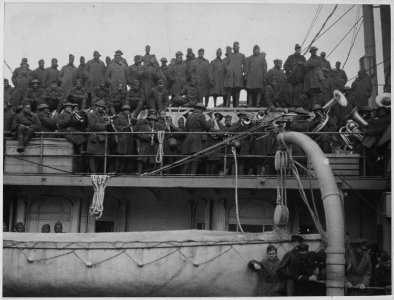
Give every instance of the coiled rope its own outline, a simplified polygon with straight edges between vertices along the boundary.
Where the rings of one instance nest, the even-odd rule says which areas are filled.
[[[156,163],[162,164],[164,154],[163,149],[163,144],[165,136],[165,131],[158,131],[158,140],[159,144],[156,156]]]
[[[104,209],[103,204],[105,192],[105,189],[109,181],[110,177],[111,176],[105,175],[91,175],[92,184],[93,184],[94,193],[91,206],[90,205],[89,211],[90,215],[95,216],[96,220],[100,218],[101,218]]]
[[[234,158],[235,172],[235,204],[236,212],[237,224],[242,233],[243,232],[244,232],[241,225],[239,217],[239,213],[238,198],[238,171],[237,156],[235,147],[232,147],[231,150],[233,154]]]

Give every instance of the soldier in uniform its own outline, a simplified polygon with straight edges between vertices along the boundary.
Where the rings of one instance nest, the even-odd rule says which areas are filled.
[[[78,67],[78,68],[75,69],[73,76],[73,82],[75,83],[77,79],[80,79],[81,81],[82,86],[85,87],[88,77],[87,64],[86,65],[84,56],[81,56],[80,59],[80,63]]]
[[[325,75],[325,77],[328,77],[328,72],[332,70],[330,62],[326,59],[326,54],[325,52],[321,52],[320,55],[320,57],[323,63],[323,69],[322,67],[323,72]]]
[[[41,131],[48,132],[53,132],[57,130],[57,117],[52,117],[49,110],[49,106],[47,104],[43,103],[39,105],[37,109],[38,111],[37,115],[39,120],[41,124]],[[43,136],[46,137],[54,137],[53,135],[49,135],[47,136]]]
[[[45,103],[47,104],[51,113],[55,110],[58,114],[61,112],[62,106],[65,101],[65,95],[64,90],[60,87],[59,87],[57,82],[58,81],[54,80],[50,83],[49,87],[46,88],[44,96]]]
[[[100,100],[104,100],[107,106],[110,99],[111,94],[111,90],[108,88],[107,81],[105,78],[102,78],[99,82],[99,86],[96,86],[92,94],[92,105],[95,105],[96,102]]]
[[[33,137],[35,132],[41,131],[41,125],[39,120],[36,114],[31,111],[31,107],[29,103],[24,103],[22,110],[19,114],[15,116],[11,127],[12,131],[16,132],[16,134],[18,141],[18,146],[17,151],[20,153],[24,152],[27,145],[32,137]]]
[[[282,101],[282,106],[286,105],[286,100],[284,96],[287,80],[286,74],[282,68],[282,60],[278,59],[274,59],[274,67],[270,69],[267,73],[266,78],[267,82],[272,82],[273,79],[276,79],[277,85],[277,87],[279,91],[279,97],[284,99]]]
[[[82,79],[78,78],[80,79],[76,79],[74,87],[70,88],[67,94],[67,98],[69,102],[73,103],[78,105],[79,109],[85,110],[83,109],[87,108],[87,102],[88,96],[86,88],[84,87],[82,83]]]
[[[54,226],[54,232],[57,233],[63,233],[63,227],[61,222],[57,221]]]
[[[44,102],[44,98],[45,90],[40,87],[40,83],[37,79],[33,79],[31,82],[31,88],[27,89],[27,90],[23,98],[23,103],[27,103],[30,104],[32,112],[36,112],[37,108],[38,105]]]
[[[28,88],[30,83],[33,78],[32,76],[32,72],[29,67],[28,63],[27,58],[23,58],[21,63],[19,67],[14,70],[13,75],[11,79],[13,84],[17,90],[21,92],[23,94],[27,88]]]
[[[48,87],[53,80],[55,80],[59,83],[57,84],[61,84],[60,73],[60,72],[58,69],[58,60],[55,58],[54,57],[51,61],[51,66],[45,69],[45,71],[43,75],[43,81],[42,85],[44,88]]]
[[[167,90],[169,92],[171,88],[169,70],[169,66],[167,66],[167,62],[168,62],[166,58],[164,57],[160,59],[161,63],[160,69],[165,79],[165,87]]]
[[[182,151],[182,155],[190,155],[199,152],[204,149],[203,142],[203,134],[194,132],[202,132],[211,130],[211,126],[203,114],[206,108],[202,103],[196,103],[194,106],[194,112],[188,115],[186,122],[185,130],[184,131],[188,133],[183,144]],[[197,174],[199,163],[199,159],[195,159],[185,165],[183,169],[182,174]]]
[[[128,72],[128,82],[131,86],[133,84],[134,80],[139,80],[139,82],[141,82],[143,78],[145,71],[145,66],[143,65],[142,64],[143,61],[141,56],[140,55],[136,55],[135,57],[134,55],[134,64],[129,67]]]
[[[191,70],[191,74],[196,76],[197,77],[197,81],[199,85],[200,91],[201,101],[203,97],[206,108],[208,106],[209,98],[210,93],[209,92],[210,85],[209,74],[209,62],[208,60],[204,58],[204,49],[199,49],[198,52],[198,57],[192,62],[190,66]]]
[[[152,59],[154,60],[153,63],[154,66],[159,67],[159,65],[154,54],[150,54],[150,51],[151,49],[149,45],[146,45],[145,50],[145,55],[141,57],[144,63],[144,65],[148,65]]]
[[[177,95],[173,98],[174,102],[173,100],[172,106],[177,107],[181,106],[186,107],[192,107],[196,104],[201,102],[202,98],[200,94],[200,90],[197,82],[197,78],[193,75],[190,80],[190,82],[186,87],[179,91]]]
[[[161,111],[169,106],[169,95],[168,90],[166,90],[164,86],[164,82],[163,78],[158,80],[158,85],[155,87],[151,89],[150,98],[149,104],[148,105],[149,109],[153,109],[156,111]]]
[[[367,75],[365,70],[361,70],[358,72],[358,76],[352,84],[351,87],[351,91],[354,92],[357,97],[357,106],[359,107],[368,106],[369,104],[369,99],[372,93],[373,87],[372,85],[371,78]]]
[[[69,63],[61,68],[59,75],[61,81],[61,85],[62,89],[66,91],[71,88],[74,84],[73,79],[74,81],[74,75],[77,68],[75,67],[74,62],[74,56],[73,54],[69,54]]]
[[[127,60],[123,57],[122,58],[123,52],[121,50],[117,50],[116,52],[115,50],[115,54],[114,56],[115,58],[118,57],[122,64],[126,66],[127,68],[128,66]],[[108,62],[107,65],[108,67]]]
[[[107,117],[105,112],[106,104],[104,100],[100,100],[95,103],[96,108],[97,109],[88,114],[88,128],[90,132],[94,132],[107,131],[110,125],[110,121]],[[88,137],[87,153],[94,155],[104,155],[107,149],[105,147],[105,135],[93,133]],[[98,157],[90,156],[89,161],[90,173],[97,173],[98,171],[99,163],[103,161],[103,157]]]
[[[50,231],[50,225],[48,224],[44,224],[42,227],[41,232],[44,233],[49,233]]]
[[[170,93],[172,97],[172,101],[174,99],[175,95],[177,95],[187,84],[187,67],[186,63],[182,61],[182,55],[183,55],[181,51],[176,52],[176,60],[174,64],[175,65],[170,66],[169,75],[171,83],[171,89]]]
[[[224,84],[225,68],[223,60],[221,59],[222,51],[219,47],[216,52],[216,57],[215,59],[211,61],[210,66],[210,93],[213,97],[214,103],[214,107],[216,107],[217,103],[217,97],[223,97],[223,102],[223,106],[225,106],[224,104],[227,103],[227,95],[225,92],[224,88]]]
[[[160,69],[155,63],[156,61],[154,57],[151,57],[149,61],[143,65],[145,69],[144,75],[142,78],[141,86],[144,91],[145,98],[149,101],[152,88],[155,87],[159,79],[164,79],[164,77]]]
[[[111,64],[107,67],[106,72],[106,77],[108,82],[109,82],[111,93],[114,93],[117,89],[117,83],[120,82],[122,83],[122,86],[125,91],[127,86],[128,66],[123,62],[119,52],[117,52]]]
[[[33,79],[38,79],[40,83],[40,86],[43,87],[44,83],[43,77],[45,69],[44,67],[45,63],[43,59],[40,59],[38,63],[38,65],[39,65],[37,69],[33,70],[32,75]]]
[[[144,93],[141,87],[140,86],[140,81],[136,79],[135,79],[132,84],[130,90],[127,92],[126,97],[126,102],[130,107],[133,112],[133,118],[137,118],[142,109],[145,105],[145,100]]]
[[[290,108],[292,106],[299,107],[304,107],[303,103],[301,103],[300,93],[302,92],[303,81],[304,75],[303,67],[298,62],[302,63],[306,62],[306,58],[301,54],[301,47],[298,43],[295,46],[295,53],[289,56],[286,60],[284,64],[284,69],[286,73],[287,79],[287,83],[285,88],[287,96],[287,104]]]
[[[111,94],[111,99],[109,105],[109,114],[112,115],[116,115],[122,112],[122,108],[126,103],[126,99],[127,91],[124,89],[122,81],[118,81],[117,86],[117,90]]]
[[[246,78],[246,86],[248,101],[248,106],[252,107],[261,106],[262,94],[264,86],[263,85],[264,78],[267,72],[267,65],[265,57],[265,53],[260,53],[260,48],[257,44],[253,48],[253,55],[249,56],[246,60],[245,76]]]
[[[88,61],[86,65],[86,69],[88,74],[88,77],[86,83],[86,89],[88,94],[87,107],[90,107],[92,103],[92,95],[94,92],[95,87],[99,85],[101,79],[105,77],[105,70],[106,70],[104,62],[100,59],[101,54],[97,51],[93,51],[95,52],[93,54],[94,58]]]
[[[136,119],[133,119],[131,115],[130,106],[126,104],[122,106],[122,110],[114,119],[113,123],[115,127],[118,132],[134,132],[136,128]],[[136,136],[129,134],[117,134],[118,141],[116,147],[115,153],[119,155],[136,155],[137,151]],[[117,157],[115,161],[115,173],[130,173],[134,171],[136,158],[134,157]]]
[[[334,132],[338,131],[337,122],[335,115],[329,115],[328,118],[329,118],[326,124],[320,131],[321,133],[312,137],[315,141],[320,147],[324,153],[332,153],[331,144],[335,142],[336,143],[340,142],[335,135],[331,135],[323,132]],[[313,105],[313,111],[315,114],[315,118],[311,122],[310,126],[310,130],[314,129],[323,121],[322,116],[323,118],[323,112],[322,107],[318,104]]]

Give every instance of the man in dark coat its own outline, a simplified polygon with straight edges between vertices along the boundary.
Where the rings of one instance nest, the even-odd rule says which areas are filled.
[[[114,119],[114,125],[118,133],[119,132],[134,132],[136,128],[136,119],[132,118],[129,105],[123,105],[122,110]],[[136,155],[137,151],[136,136],[129,134],[118,134],[118,144],[117,142],[115,153],[119,155]],[[136,157],[117,157],[115,161],[115,173],[131,173],[134,169],[135,165]]]
[[[304,72],[303,67],[298,62],[302,63],[306,62],[306,58],[301,54],[301,47],[298,43],[295,46],[295,53],[289,56],[286,60],[284,64],[284,69],[286,73],[287,79],[286,89],[285,87],[287,98],[287,104],[289,107],[294,106],[296,107],[303,106],[302,103],[300,106],[300,94],[302,93],[304,76]]]
[[[151,89],[150,98],[149,104],[148,105],[149,109],[152,109],[159,112],[168,107],[169,105],[169,94],[167,90],[166,90],[164,86],[164,82],[163,78],[158,80],[158,85],[155,87]]]
[[[60,71],[58,69],[58,60],[55,58],[54,57],[51,61],[51,66],[45,69],[45,71],[43,75],[43,84],[42,84],[44,88],[48,87],[53,80],[56,80],[60,86],[61,82],[60,75]]]
[[[37,108],[38,112],[37,115],[39,120],[41,124],[41,131],[48,132],[53,132],[58,129],[57,126],[57,117],[52,117],[49,110],[49,106],[47,104],[43,103],[44,104],[40,104]],[[55,136],[51,135],[50,135],[46,137],[48,137],[52,138]]]
[[[92,105],[95,105],[96,102],[100,100],[104,100],[106,104],[107,105],[108,105],[111,95],[111,91],[109,87],[108,88],[108,83],[106,79],[107,78],[103,78],[99,81],[99,85],[94,88],[94,91],[93,91],[91,96],[92,100]]]
[[[19,67],[14,70],[12,78],[11,77],[12,82],[16,89],[20,90],[23,93],[29,86],[32,79],[33,79],[32,72],[29,67],[28,63],[27,58],[23,58],[21,63]]]
[[[155,63],[156,61],[152,56],[149,61],[146,64],[144,63],[145,70],[144,75],[142,79],[141,86],[144,91],[145,98],[149,101],[150,97],[151,89],[156,86],[159,79],[164,79],[164,77],[159,67]]]
[[[210,64],[210,74],[209,72],[210,80],[210,95],[212,95],[214,100],[214,107],[216,107],[217,103],[217,97],[219,96],[223,97],[223,106],[226,106],[227,100],[227,95],[225,92],[224,88],[224,84],[225,68],[223,60],[221,59],[222,51],[219,47],[216,52],[216,57]]]
[[[390,256],[386,253],[382,253],[380,261],[374,270],[373,275],[373,285],[376,287],[381,287],[385,288],[385,291],[379,290],[378,289],[375,295],[391,295],[391,288],[392,284],[391,277],[391,260]]]
[[[336,71],[337,70],[339,78],[340,78],[344,86],[345,84],[346,86],[346,84],[348,80],[348,78],[346,73],[343,69],[339,68],[341,67],[341,62],[337,61],[335,67]]]
[[[84,87],[82,83],[82,79],[78,78],[80,79],[76,79],[74,87],[70,88],[67,94],[67,98],[69,102],[76,104],[78,104],[79,109],[83,110],[88,107],[87,106],[87,102],[88,96],[86,88]]]
[[[74,82],[73,81],[76,68],[74,64],[74,56],[73,54],[69,54],[69,63],[61,68],[59,75],[61,82],[61,87],[66,91],[73,86],[74,86]]]
[[[110,125],[110,121],[107,117],[105,112],[106,104],[104,100],[100,100],[95,103],[96,109],[88,114],[88,128],[90,132],[94,132],[107,131]],[[90,154],[103,156],[106,152],[105,143],[106,136],[101,134],[92,133],[88,138],[87,152]],[[93,156],[89,158],[89,167],[91,173],[97,173],[98,171],[99,164],[102,160],[102,157],[93,157]]]
[[[123,84],[120,80],[117,84],[117,90],[111,94],[110,100],[109,103],[109,114],[112,115],[116,115],[122,112],[122,108],[126,103],[126,101],[127,91],[124,89]]]
[[[134,112],[133,114],[133,118],[137,118],[143,107],[146,103],[145,102],[145,98],[144,93],[141,87],[140,86],[140,81],[136,79],[135,79],[132,84],[130,90],[127,92],[126,97],[126,102],[130,107],[132,112]]]
[[[83,120],[77,117],[74,112],[72,103],[66,102],[63,106],[63,110],[60,114],[57,121],[57,126],[60,132],[78,132],[83,131],[82,129],[83,123],[82,125]],[[73,143],[74,147],[78,153],[82,152],[83,148],[83,144],[85,141],[85,135],[64,135],[64,137]]]
[[[170,91],[171,88],[169,70],[169,66],[167,66],[167,59],[164,57],[160,59],[161,64],[160,68],[161,72],[163,75],[165,79],[165,88],[168,90],[166,91]]]
[[[325,153],[331,153],[331,147],[332,143],[339,143],[338,136],[329,134],[323,132],[334,132],[338,131],[337,120],[334,114],[330,113],[328,116],[328,120],[326,124],[320,131],[321,133],[312,137],[322,150]],[[322,108],[319,104],[315,104],[312,109],[315,114],[314,120],[313,118],[310,125],[310,130],[313,130],[322,123],[323,112]]]
[[[117,50],[116,52],[115,50],[114,58],[119,58],[119,59],[123,65],[127,66],[126,67],[127,69],[128,65],[127,61],[123,56],[122,58],[123,52],[121,50]],[[109,66],[108,62],[107,64],[107,68]]]
[[[179,50],[176,54],[176,60],[174,65],[170,66],[169,77],[170,75],[171,85],[171,89],[170,93],[172,97],[172,98],[180,92],[187,84],[187,66],[184,61],[183,63],[182,57],[183,53]]]
[[[197,81],[199,85],[201,98],[204,98],[204,102],[206,107],[208,106],[209,98],[210,95],[209,90],[210,86],[209,73],[209,62],[208,60],[204,58],[204,49],[199,49],[198,52],[198,57],[192,62],[190,66],[191,70],[191,76],[195,75],[197,77]]]
[[[44,98],[45,102],[49,107],[49,111],[51,112],[55,111],[59,114],[61,112],[62,106],[65,101],[66,96],[65,92],[62,88],[58,86],[58,82],[54,79],[50,84],[45,90]]]
[[[152,58],[153,60],[153,65],[157,67],[159,67],[159,65],[155,55],[154,54],[150,54],[150,51],[151,49],[149,45],[146,45],[145,50],[145,55],[141,57],[144,63],[144,65],[148,65],[150,62]]]
[[[117,53],[111,64],[110,64],[106,70],[106,76],[108,83],[109,81],[110,88],[112,93],[116,91],[117,89],[117,82],[121,82],[124,89],[125,90],[127,90],[127,80],[128,66],[123,62],[119,53]]]
[[[105,77],[105,70],[106,70],[104,62],[98,58],[101,56],[99,52],[95,50],[93,54],[94,58],[93,59],[88,61],[86,65],[86,69],[88,74],[88,77],[86,82],[86,86],[87,92],[89,96],[87,103],[87,107],[90,107],[92,99],[92,98],[91,94],[94,92],[94,88],[99,85],[100,80]]]
[[[191,47],[187,49],[186,58],[184,62],[186,65],[186,78],[187,82],[189,82],[192,74],[191,69],[191,65],[196,58],[196,57]]]
[[[251,107],[262,106],[262,95],[264,87],[264,78],[267,72],[267,65],[265,57],[265,53],[260,53],[260,48],[257,44],[253,48],[253,55],[249,56],[246,60],[246,68],[245,72],[246,82],[246,86],[248,101],[248,106]]]
[[[326,54],[325,52],[321,52],[320,55],[322,62],[323,66],[322,70],[325,75],[326,78],[328,74],[328,72],[332,70],[330,62],[326,59]]]
[[[37,79],[33,79],[31,82],[31,88],[27,89],[24,95],[23,100],[24,101],[21,102],[30,104],[31,110],[32,112],[36,112],[37,108],[38,105],[44,102],[45,91],[44,89],[40,87],[40,83]]]
[[[38,79],[40,83],[40,86],[43,87],[44,83],[44,75],[45,69],[44,67],[45,63],[43,59],[40,59],[38,63],[39,67],[37,69],[33,70],[32,75],[33,79]]]
[[[244,75],[246,63],[246,59],[245,55],[239,52],[239,42],[233,42],[233,54],[228,57],[229,58],[227,63],[225,80],[224,87],[230,89],[231,94],[233,98],[233,107],[239,107],[239,100],[240,92],[244,87]]]
[[[133,84],[134,80],[139,80],[139,82],[141,82],[143,78],[145,71],[145,66],[143,65],[142,64],[143,61],[141,56],[140,55],[136,55],[135,57],[134,55],[134,64],[130,66],[129,65],[128,74],[128,82],[131,86]]]
[[[226,98],[223,98],[223,107],[230,107],[230,104],[232,95],[231,93],[232,89],[228,87],[229,85],[230,80],[230,76],[227,75],[229,62],[229,58],[232,54],[232,49],[230,46],[226,46],[225,58],[223,59],[224,71],[225,71],[223,83],[223,87]]]
[[[34,133],[41,130],[41,125],[39,120],[36,114],[31,111],[31,107],[29,103],[24,103],[22,110],[19,114],[15,116],[11,127],[12,131],[16,132],[17,137],[18,141],[18,146],[17,151],[20,153],[25,151],[25,147],[29,143],[30,139],[34,136]]]
[[[370,77],[366,75],[366,71],[365,70],[361,70],[358,72],[358,76],[352,84],[351,87],[351,91],[354,92],[357,97],[357,106],[359,107],[368,106],[369,104],[369,98],[371,97],[372,93],[372,88],[373,90],[372,83]]]
[[[345,95],[347,101],[347,105],[345,106],[337,105],[332,108],[334,114],[335,114],[338,121],[338,128],[339,128],[346,125],[347,118],[346,117],[353,109],[357,104],[357,100],[356,96],[351,90],[349,86],[345,86],[344,91],[344,97]]]
[[[286,103],[286,102],[283,96],[285,92],[285,90],[287,79],[286,75],[283,69],[282,68],[282,60],[278,59],[274,59],[274,67],[269,70],[266,75],[266,79],[268,83],[269,82],[271,81],[275,78],[277,82],[277,86],[279,90],[279,94],[282,99],[283,97],[283,99],[282,103]]]
[[[202,98],[200,94],[200,90],[197,82],[197,78],[194,76],[192,76],[189,84],[177,93],[177,94],[173,99],[173,101],[172,106],[177,107],[181,106],[186,107],[192,107],[198,103],[202,102]]]
[[[202,132],[211,130],[211,126],[206,119],[203,113],[205,110],[205,106],[201,103],[197,103],[194,107],[194,112],[187,117],[186,124],[184,131],[188,133],[183,144],[182,155],[190,155],[199,152],[203,149],[203,134],[193,132]],[[195,159],[185,165],[183,169],[182,174],[196,174],[198,169],[199,161],[198,159]]]
[[[78,79],[82,80],[81,81],[82,86],[84,87],[86,86],[86,82],[88,78],[87,63],[86,65],[84,56],[81,56],[80,59],[80,63],[78,67],[78,68],[75,69],[73,76],[73,80],[74,82]]]

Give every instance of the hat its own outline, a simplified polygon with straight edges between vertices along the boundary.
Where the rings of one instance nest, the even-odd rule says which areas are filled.
[[[235,41],[233,44],[233,48],[235,46],[239,46],[239,42]]]
[[[50,108],[49,107],[47,104],[43,103],[44,104],[40,104],[37,108],[39,110],[46,108]]]
[[[227,52],[232,50],[232,47],[230,46],[226,46],[226,50]]]
[[[74,55],[73,54],[69,54],[69,57],[73,57],[74,59]]]
[[[217,118],[219,118],[219,121],[223,119],[224,118],[223,114],[219,113],[221,112],[216,112],[215,114],[214,112],[214,117]]]
[[[278,62],[282,62],[282,60],[280,59],[276,59],[273,61],[274,63]]]
[[[177,51],[176,54],[176,56],[179,56],[184,54],[180,51]]]
[[[295,47],[295,49],[301,49],[301,46],[298,44],[296,44]]]
[[[94,57],[97,53],[99,57],[100,56],[101,56],[99,52],[98,51],[94,51],[93,55]]]
[[[308,251],[309,249],[309,245],[305,243],[302,243],[298,245],[297,248],[299,251]]]
[[[256,44],[253,48],[253,50],[258,48],[259,49],[261,48],[257,45]]]
[[[76,103],[72,103],[72,106],[74,107],[78,107],[80,106]]]
[[[298,235],[292,235],[291,238],[291,242],[296,242],[303,243],[304,239],[304,238]]]
[[[227,120],[232,120],[232,116],[230,115],[226,115],[223,117]]]
[[[96,106],[100,106],[105,108],[106,106],[106,104],[104,100],[100,100],[95,103]]]
[[[165,62],[169,61],[164,57],[160,59],[160,61]]]
[[[197,51],[200,52],[204,52],[206,51],[202,48],[201,48]]]
[[[310,52],[317,50],[318,50],[318,48],[314,46],[312,46],[309,51]]]
[[[127,110],[126,109],[130,110],[132,108],[128,105],[124,105],[120,108],[123,110]]]
[[[63,104],[63,108],[67,106],[71,106],[72,108],[73,104],[71,102],[67,102]]]
[[[22,63],[27,63],[28,62],[27,58],[22,58]]]
[[[368,106],[364,106],[360,108],[360,111],[372,111],[371,107]]]
[[[319,54],[322,55],[326,55],[326,52],[323,51]]]
[[[118,54],[123,55],[123,52],[121,50],[117,50],[116,52],[115,50],[115,54]]]
[[[366,244],[367,242],[367,240],[363,238],[356,238],[358,239],[353,239],[355,240],[351,241],[351,244],[358,245]]]
[[[39,83],[39,80],[38,79],[34,79],[30,82],[31,84],[35,83]]]
[[[196,104],[195,103],[194,108],[199,109],[207,110],[206,109],[206,108],[204,104],[200,102]]]
[[[294,112],[298,114],[302,114],[307,115],[310,113],[301,107],[299,107],[295,109]]]
[[[192,53],[193,52],[192,48],[187,48],[187,53]]]
[[[156,114],[148,114],[147,119],[157,120],[157,118]]]
[[[313,111],[316,110],[322,109],[321,105],[317,104],[314,104],[313,107],[312,111],[313,109]]]

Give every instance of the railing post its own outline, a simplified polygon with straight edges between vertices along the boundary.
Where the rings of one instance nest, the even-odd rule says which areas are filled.
[[[107,154],[108,140],[108,136],[109,135],[105,134],[105,142],[104,157],[104,174],[108,173],[106,172],[107,168]]]
[[[363,149],[362,154],[363,158],[362,156],[363,166],[363,176],[365,177],[367,176],[366,171],[366,160],[365,147],[361,148]]]
[[[42,174],[43,172],[43,135],[41,130],[40,135],[40,160],[39,173]]]

